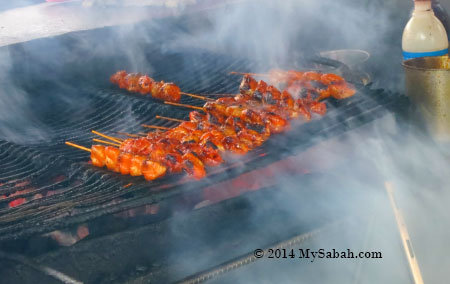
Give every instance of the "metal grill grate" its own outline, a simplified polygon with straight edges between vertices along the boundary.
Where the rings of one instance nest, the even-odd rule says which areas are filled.
[[[53,65],[50,74],[43,73],[45,63],[31,59],[30,67],[18,66],[11,73],[14,78],[22,78],[18,85],[26,92],[27,97],[46,139],[33,141],[25,145],[9,142],[7,136],[0,137],[0,241],[27,237],[34,234],[47,232],[109,214],[172,197],[180,193],[199,189],[283,158],[304,149],[316,141],[355,128],[384,114],[388,108],[397,106],[402,103],[402,97],[382,90],[373,90],[368,87],[362,88],[356,96],[344,101],[328,101],[329,110],[326,116],[301,125],[295,125],[289,133],[272,138],[262,147],[248,154],[243,162],[231,163],[210,172],[207,179],[200,181],[189,181],[180,176],[171,176],[152,182],[147,182],[142,179],[123,176],[93,167],[86,163],[90,155],[64,146],[64,141],[69,140],[90,146],[93,136],[89,131],[93,129],[107,133],[145,131],[139,126],[144,123],[171,127],[175,124],[155,119],[155,114],[183,119],[187,117],[189,110],[167,106],[151,98],[130,94],[107,83],[109,75],[121,68],[130,70],[130,64],[121,65],[122,56],[101,57],[89,57],[88,62],[72,62]],[[255,63],[202,50],[187,49],[167,52],[150,47],[145,59],[154,67],[151,77],[177,83],[183,91],[204,94],[237,92],[241,77],[227,75],[231,71],[250,71],[257,67]],[[203,101],[183,96],[182,103],[201,105]],[[65,54],[56,52],[56,58],[60,59]],[[38,42],[36,49],[42,49],[42,42]],[[132,186],[124,189],[132,181]]]

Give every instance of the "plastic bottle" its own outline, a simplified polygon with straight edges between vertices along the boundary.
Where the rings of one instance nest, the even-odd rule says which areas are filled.
[[[441,4],[439,0],[432,0],[432,7],[434,12],[436,16],[441,22],[446,30],[449,41],[450,41],[450,17],[448,13],[445,9]]]
[[[446,31],[442,23],[435,15],[432,9],[432,5],[431,0],[415,0],[414,10],[411,18],[404,29],[402,43],[404,61],[413,58],[431,56],[441,56],[448,55],[448,49],[449,43]]]

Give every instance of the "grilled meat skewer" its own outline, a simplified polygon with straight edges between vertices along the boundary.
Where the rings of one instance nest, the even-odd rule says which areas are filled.
[[[102,167],[106,166],[109,170],[120,173],[124,175],[139,176],[143,175],[146,180],[153,180],[163,176],[168,172],[178,173],[184,170],[191,176],[197,179],[200,179],[206,176],[206,172],[203,163],[195,156],[191,153],[184,154],[183,156],[176,156],[167,154],[164,159],[155,160],[149,156],[138,155],[131,153],[123,152],[117,147],[98,145],[93,145],[91,149],[91,159],[93,166]]]
[[[109,170],[126,175],[139,176],[143,175],[146,180],[153,180],[165,175],[167,171],[167,167],[160,163],[151,160],[146,157],[127,153],[122,153],[117,147],[98,145],[93,145],[91,149],[91,159],[93,166],[102,167],[106,166]]]
[[[258,82],[247,74],[241,82],[239,95],[206,102],[203,107],[191,107],[206,112],[192,111],[189,116],[190,121],[181,122],[178,126],[162,132],[154,132],[139,138],[122,140],[102,135],[116,143],[120,143],[120,147],[93,145],[90,151],[92,163],[99,167],[105,166],[112,171],[135,176],[143,175],[148,181],[164,176],[167,172],[174,173],[187,172],[189,176],[200,179],[206,176],[205,166],[213,167],[223,163],[222,155],[228,151],[237,154],[244,154],[253,149],[260,146],[274,133],[280,133],[290,128],[289,120],[302,116],[309,121],[312,112],[325,115],[327,106],[320,100],[329,96],[347,95],[351,92],[340,93],[332,88],[348,88],[339,76],[312,72],[287,72],[283,80],[287,81],[288,88],[281,92],[275,86],[270,86],[262,80]],[[170,83],[156,82],[146,75],[136,74],[128,74],[124,71],[119,71],[111,77],[111,82],[132,92],[138,92],[171,102],[176,102],[180,100],[181,93],[178,87]],[[271,76],[278,78],[278,82],[282,82],[280,72]],[[192,106],[173,103],[187,108]]]
[[[119,86],[119,88],[125,89],[131,92],[140,93],[144,95],[149,94],[154,98],[159,99],[165,101],[175,102],[179,102],[181,98],[181,92],[179,87],[173,83],[165,83],[164,81],[158,82],[149,77],[149,76],[138,73],[128,73],[122,70],[112,75],[110,79],[111,83],[115,84]]]
[[[269,74],[254,74],[259,76],[264,75],[269,77],[269,82],[273,85],[279,85],[283,90],[287,90],[293,93],[300,92],[303,90],[311,91],[318,94],[317,99],[322,100],[331,96],[337,99],[344,99],[353,96],[356,92],[355,88],[350,84],[345,81],[345,79],[338,75],[330,73],[328,74],[324,74],[317,72],[310,71],[306,72],[293,70],[286,71],[278,69],[274,69],[269,72]],[[248,76],[252,73],[240,73]]]

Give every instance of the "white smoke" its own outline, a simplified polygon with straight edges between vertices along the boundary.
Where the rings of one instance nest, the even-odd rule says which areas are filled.
[[[45,131],[45,125],[40,123],[38,119],[35,115],[35,111],[30,104],[29,95],[24,89],[14,83],[17,81],[12,81],[9,72],[13,68],[11,57],[8,49],[2,49],[0,52],[0,75],[0,85],[2,86],[0,89],[0,136],[3,139],[8,139],[20,141],[22,142],[32,140],[39,141],[47,138]]]
[[[371,126],[317,145],[295,159],[295,166],[308,168],[310,172],[331,174],[338,169],[334,177],[349,188],[362,192],[377,205],[368,212],[363,204],[352,209],[355,216],[376,214],[376,218],[369,236],[374,242],[367,245],[372,249],[382,250],[387,257],[376,264],[373,260],[364,262],[366,277],[359,283],[380,283],[376,277],[386,277],[395,276],[398,268],[406,263],[392,212],[383,186],[386,181],[394,182],[397,190],[396,196],[405,217],[426,283],[445,283],[448,277],[446,269],[449,265],[447,243],[450,228],[447,207],[449,198],[448,187],[449,151],[447,147],[434,143],[421,134],[402,132],[403,125],[398,125],[390,116]],[[222,9],[206,11],[205,25],[191,32],[179,32],[166,42],[160,43],[164,48],[179,49],[189,47],[206,49],[219,53],[242,57],[261,63],[262,68],[281,67],[291,63],[293,55],[312,54],[322,50],[348,48],[366,49],[374,55],[370,64],[380,67],[373,77],[385,88],[401,89],[400,38],[403,22],[409,15],[410,3],[395,1],[387,3],[383,1],[338,1],[288,0],[280,1],[260,0],[231,4]],[[11,125],[23,125],[26,135],[42,138],[41,125],[28,123],[36,120],[23,90],[10,83],[6,72],[1,72],[0,79],[2,86],[0,101],[0,133],[2,137],[15,137],[17,131]],[[112,54],[118,50],[122,51],[133,71],[152,70],[152,63],[145,60],[146,47],[155,43],[153,38],[137,25],[121,26],[115,30],[121,42],[113,46],[105,39],[106,45],[96,45],[90,56]],[[311,283],[315,282],[336,283],[358,270],[358,262],[346,262],[328,266],[315,265],[302,280],[290,278],[282,269],[277,271],[280,283]],[[350,232],[367,229],[364,224],[340,229],[351,233],[334,236],[332,245],[346,247],[355,236]],[[278,187],[291,192],[302,190],[296,183],[279,181]],[[12,68],[8,53],[3,53],[0,63],[0,70],[8,70]],[[243,283],[253,282],[255,276],[244,273],[237,278]],[[152,22],[150,26],[163,34],[173,32]],[[317,247],[329,247],[327,240],[318,240],[313,244]],[[401,270],[399,279],[407,279],[408,268]],[[76,61],[77,56],[69,47],[66,54]],[[198,243],[212,243],[214,239],[199,239]],[[127,16],[142,19],[144,12]],[[173,223],[174,235],[178,232],[178,224]],[[105,19],[89,18],[102,24]],[[358,201],[351,198],[345,201],[351,204]],[[391,270],[387,269],[396,263],[402,263]],[[281,209],[289,200],[279,203]],[[183,262],[183,270],[191,264]],[[311,217],[321,212],[311,211]],[[293,216],[301,220],[306,216]],[[336,277],[337,270],[342,278]]]

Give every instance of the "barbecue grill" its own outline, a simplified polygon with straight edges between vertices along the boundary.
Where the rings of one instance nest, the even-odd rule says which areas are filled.
[[[128,93],[110,84],[107,78],[116,71],[122,69],[150,73],[155,79],[176,82],[183,91],[207,95],[236,93],[241,77],[228,74],[232,71],[250,72],[256,70],[269,70],[270,66],[245,58],[215,52],[205,49],[165,45],[178,33],[187,32],[185,26],[187,18],[158,19],[159,26],[170,26],[173,35],[164,34],[152,25],[140,23],[137,30],[151,38],[152,42],[129,44],[130,50],[118,45],[117,27],[85,31],[3,47],[1,52],[10,56],[12,67],[7,75],[11,80],[3,83],[6,91],[18,90],[31,114],[15,124],[13,120],[0,129],[0,235],[0,247],[6,252],[38,256],[46,253],[38,260],[58,266],[56,260],[71,248],[48,253],[57,247],[46,238],[53,232],[61,230],[72,231],[81,226],[89,226],[92,243],[87,242],[81,251],[93,250],[98,244],[94,237],[106,237],[108,245],[124,246],[130,236],[138,236],[135,232],[129,233],[130,226],[150,225],[138,231],[153,235],[164,234],[165,222],[178,212],[190,212],[204,200],[204,189],[237,178],[243,174],[260,169],[301,153],[319,142],[339,136],[383,116],[393,110],[397,110],[407,107],[407,100],[400,94],[359,84],[356,96],[346,100],[328,100],[328,115],[305,123],[294,124],[290,132],[272,138],[262,146],[239,160],[231,161],[224,166],[209,172],[206,179],[199,181],[189,180],[182,176],[170,176],[149,183],[143,179],[124,176],[96,168],[87,163],[88,155],[64,145],[65,140],[75,141],[83,145],[91,145],[92,129],[107,133],[128,132],[133,133],[143,131],[142,123],[170,127],[177,123],[156,120],[156,114],[185,120],[190,110],[166,105],[147,97]],[[205,270],[199,265],[171,277],[165,262],[156,267],[146,267],[120,277],[112,274],[105,278],[92,272],[82,275],[75,269],[67,273],[90,283],[124,282],[133,279],[156,279],[155,281],[177,281]],[[211,205],[194,212],[192,217],[176,217],[191,224],[207,222],[211,214],[224,214],[226,210],[245,215],[248,198],[255,200],[265,200],[277,197],[276,186],[239,196],[219,205]],[[309,55],[294,59],[286,68],[347,68],[339,62]],[[126,212],[157,204],[158,212],[140,220],[134,218],[130,222],[121,217]],[[225,263],[249,251],[245,246],[231,253],[225,254],[215,264]],[[200,100],[184,96],[181,103],[200,106],[204,103]],[[313,225],[305,226],[308,231],[319,224],[332,223],[337,220],[321,220],[308,220]],[[282,236],[287,238],[302,232],[290,226]],[[139,49],[139,58],[127,56],[134,49]],[[24,279],[33,278],[34,273],[23,270]],[[234,237],[235,242],[251,230],[247,229]],[[306,196],[318,199],[327,194],[317,193]],[[307,176],[303,180],[308,183],[319,177]],[[99,263],[95,255],[86,264]],[[27,250],[37,242],[41,244],[31,252]],[[119,249],[115,259],[126,251]],[[157,238],[156,244],[168,244]],[[111,270],[124,271],[113,265]],[[41,275],[43,281],[54,281]],[[121,236],[114,240],[113,233],[117,233]],[[264,247],[269,245],[261,240],[260,245]],[[220,219],[218,223],[226,223],[227,219]],[[155,254],[160,256],[165,253],[161,250]],[[340,212],[339,217],[346,216],[346,212]],[[12,136],[11,129],[18,129]],[[224,246],[222,252],[230,248]]]

